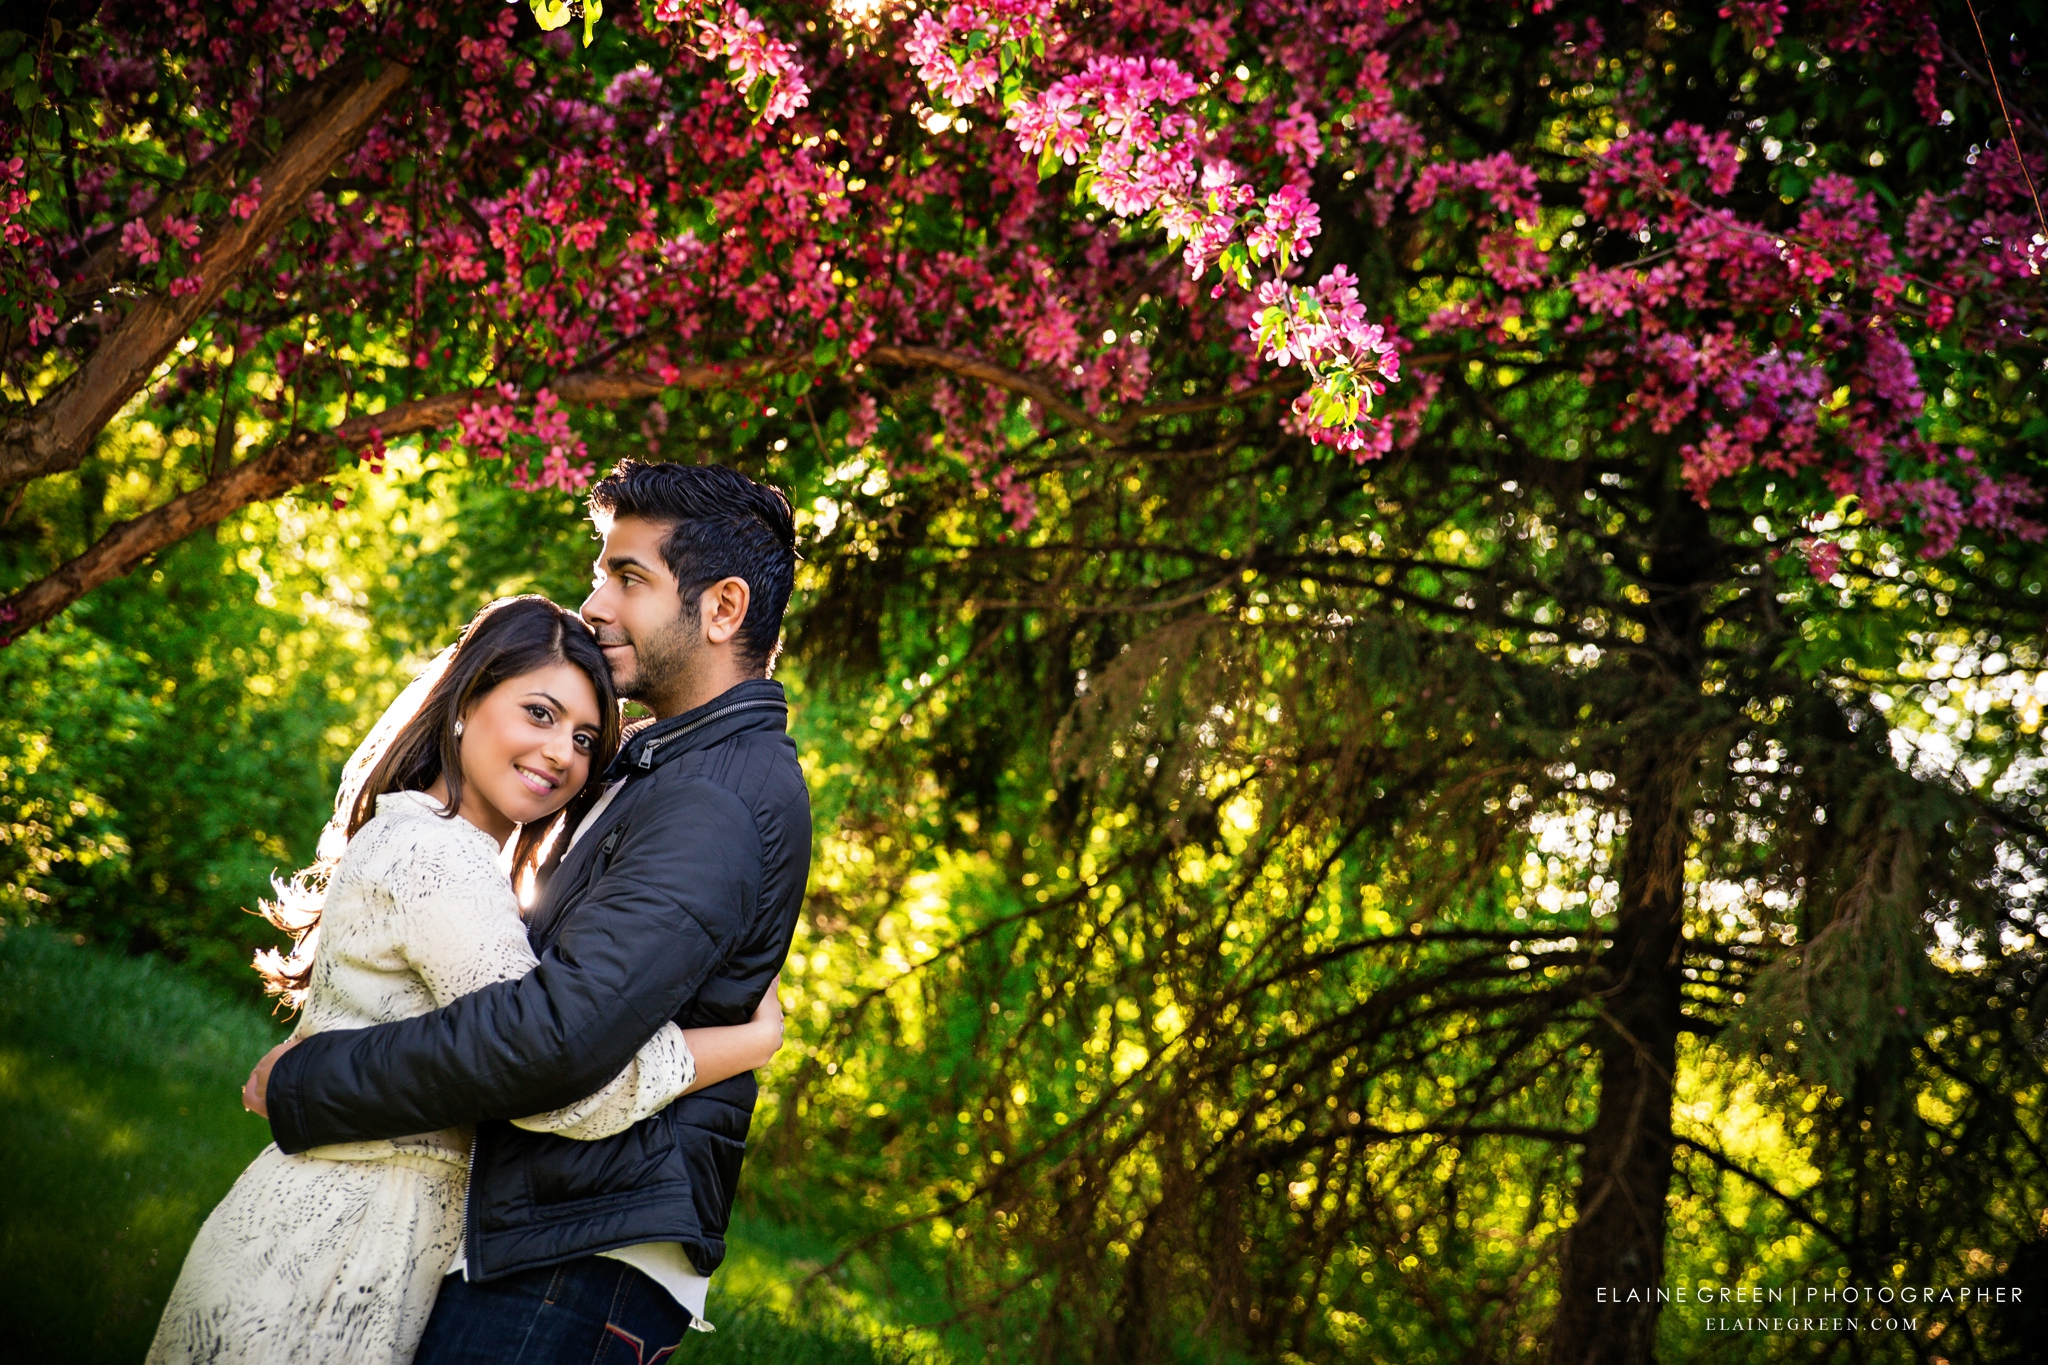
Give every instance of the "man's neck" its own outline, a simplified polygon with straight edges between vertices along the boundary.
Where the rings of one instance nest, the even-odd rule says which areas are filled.
[[[691,679],[691,686],[673,703],[666,702],[653,708],[657,719],[664,721],[694,710],[716,699],[740,684],[759,676],[747,673],[734,666],[710,668],[701,676]]]

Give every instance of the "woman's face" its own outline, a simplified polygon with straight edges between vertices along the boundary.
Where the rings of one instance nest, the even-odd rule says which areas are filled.
[[[465,791],[462,813],[501,841],[509,836],[514,826],[548,817],[561,809],[586,784],[602,725],[596,692],[586,673],[564,661],[509,679],[472,704],[463,717],[463,732],[459,742]]]

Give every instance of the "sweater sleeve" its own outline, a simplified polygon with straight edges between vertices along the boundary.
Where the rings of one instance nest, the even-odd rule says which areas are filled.
[[[516,1127],[582,1140],[595,1140],[608,1137],[660,1112],[691,1087],[696,1077],[695,1062],[681,1029],[671,1021],[653,1036],[609,1084],[581,1100],[549,1112],[514,1120]]]
[[[500,869],[475,840],[457,834],[440,857],[414,860],[393,890],[403,918],[403,956],[427,987],[437,1006],[444,1006],[491,983],[521,979],[538,965],[514,896]],[[514,1121],[522,1127],[586,1141],[607,1137],[661,1111],[695,1082],[695,1062],[679,1026],[668,1022],[602,1088],[562,1108]]]
[[[572,1106],[620,1074],[639,1049],[670,1023],[741,942],[759,901],[763,845],[750,811],[734,794],[702,778],[680,777],[639,801],[622,841],[534,969],[517,979],[488,984],[425,1015],[368,1029],[324,1031],[282,1055],[271,1077],[269,1099],[273,1136],[288,1154],[321,1144],[406,1135],[489,1119],[509,1120]]]

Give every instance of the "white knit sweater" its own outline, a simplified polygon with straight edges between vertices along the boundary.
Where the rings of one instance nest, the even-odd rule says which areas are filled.
[[[363,1362],[367,1365],[406,1365],[416,1347],[438,1285],[459,1245],[470,1133],[451,1129],[393,1140],[329,1145],[289,1157],[268,1146],[211,1215],[190,1251],[148,1358],[152,1365],[180,1362]],[[536,965],[495,840],[462,818],[449,819],[424,792],[381,796],[375,817],[352,837],[328,885],[310,988],[295,1036],[386,1023],[422,1014],[494,982],[521,977]],[[617,1077],[600,1091],[564,1109],[517,1121],[523,1127],[586,1140],[610,1136],[664,1108],[694,1082],[694,1062],[679,1029],[670,1023],[651,1039]]]

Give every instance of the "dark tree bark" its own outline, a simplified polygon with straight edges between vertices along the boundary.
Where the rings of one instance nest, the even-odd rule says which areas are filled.
[[[1669,753],[1646,756],[1629,795],[1630,824],[1621,878],[1619,921],[1594,1002],[1601,1014],[1593,1035],[1600,1054],[1600,1105],[1584,1151],[1576,1222],[1566,1242],[1551,1354],[1553,1365],[1642,1365],[1652,1359],[1657,1318],[1655,1292],[1663,1280],[1666,1201],[1673,1166],[1672,1101],[1681,1005],[1680,943],[1687,833],[1684,794],[1693,777],[1691,761]],[[1616,1304],[1595,1301],[1602,1287],[1641,1300]]]
[[[1629,820],[1621,868],[1616,928],[1606,956],[1592,975],[1593,1043],[1599,1054],[1599,1108],[1583,1152],[1575,1223],[1563,1245],[1559,1303],[1550,1342],[1551,1365],[1644,1365],[1653,1360],[1675,1142],[1671,1123],[1677,1043],[1682,1021],[1682,936],[1690,798],[1701,754],[1697,712],[1703,659],[1701,592],[1716,574],[1714,538],[1704,512],[1671,481],[1641,585],[1649,594],[1645,641],[1656,664],[1642,666],[1644,702],[1620,737],[1627,755],[1620,772]]]

